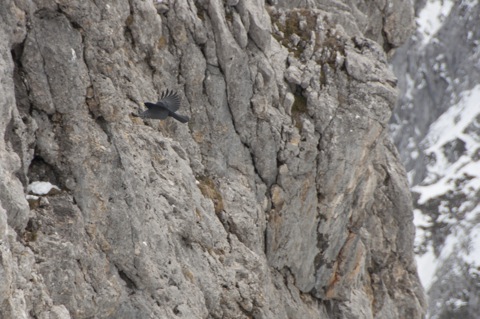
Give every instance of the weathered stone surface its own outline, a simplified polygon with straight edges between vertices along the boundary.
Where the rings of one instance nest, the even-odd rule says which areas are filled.
[[[404,28],[384,39],[383,12],[367,10],[369,5],[354,7],[348,2],[332,1],[309,11],[286,6],[266,7],[262,1],[130,1],[111,3],[85,1],[4,1],[0,7],[0,16],[9,17],[0,21],[0,115],[0,275],[0,317],[14,318],[420,318],[424,311],[423,297],[412,256],[413,228],[409,193],[398,157],[385,134],[395,97],[395,80],[387,66],[383,50],[401,40]],[[131,116],[166,89],[176,89],[182,97],[182,110],[192,118],[188,125],[167,121],[142,120]],[[61,193],[43,196],[30,207],[25,197],[28,183],[41,180],[60,186]]]

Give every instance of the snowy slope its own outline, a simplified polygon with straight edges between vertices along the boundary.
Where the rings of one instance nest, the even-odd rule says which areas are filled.
[[[465,92],[459,103],[455,104],[436,121],[431,125],[430,130],[424,141],[425,152],[431,160],[427,167],[427,176],[422,184],[413,187],[412,191],[418,195],[416,204],[418,208],[415,212],[415,220],[417,227],[417,247],[435,246],[440,261],[449,257],[452,253],[457,255],[465,262],[471,264],[473,268],[480,267],[480,207],[479,203],[480,189],[480,135],[480,84],[473,89]],[[430,247],[427,254],[419,257],[421,279],[426,288],[430,287],[435,269],[433,251]],[[434,234],[439,225],[446,236],[442,236]],[[434,218],[430,215],[432,209],[437,210]],[[435,239],[441,242],[431,242]]]
[[[427,45],[436,34],[441,27],[444,20],[449,14],[453,5],[453,0],[446,0],[444,1],[427,1],[425,7],[420,11],[416,20],[417,24],[417,28],[418,34],[422,35],[422,44]]]
[[[429,318],[480,318],[480,12],[479,1],[426,0],[417,2],[420,9],[417,13],[417,31],[407,45],[399,50],[393,60],[393,67],[399,79],[400,99],[391,123],[392,136],[406,165],[414,197],[415,215],[414,221],[417,227],[416,250],[420,278],[427,291],[429,299]]]

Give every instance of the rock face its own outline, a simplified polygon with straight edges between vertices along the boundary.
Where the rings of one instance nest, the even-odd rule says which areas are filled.
[[[414,195],[415,219],[418,227],[416,249],[422,279],[427,289],[430,318],[478,318],[480,311],[480,222],[480,90],[480,20],[480,5],[478,1],[428,1],[416,1],[418,29],[407,43],[399,49],[393,59],[393,65],[399,80],[400,96],[399,103],[391,122],[393,137],[407,169]]]
[[[5,0],[0,6],[0,205],[0,318],[413,318],[423,317],[425,304],[413,256],[412,208],[406,176],[386,129],[396,97],[395,78],[388,69],[385,51],[402,43],[411,31],[412,9],[402,1],[357,2],[323,1],[285,5],[252,0],[222,1],[118,1],[108,4],[101,1],[39,1]],[[154,100],[166,88],[177,90],[182,97],[182,113],[191,116],[187,126],[173,121],[142,121],[130,115],[143,109],[143,100]],[[28,185],[37,180],[58,186],[62,191],[28,196]]]

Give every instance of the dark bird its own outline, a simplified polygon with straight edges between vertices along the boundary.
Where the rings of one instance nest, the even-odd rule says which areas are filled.
[[[138,115],[142,118],[159,119],[165,119],[170,116],[179,121],[186,124],[189,120],[189,116],[181,115],[176,113],[180,106],[180,99],[177,93],[173,91],[166,90],[162,93],[159,101],[155,103],[145,102],[144,104],[148,109]]]

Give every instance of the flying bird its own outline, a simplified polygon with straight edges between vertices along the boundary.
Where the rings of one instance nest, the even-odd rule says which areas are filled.
[[[147,110],[139,114],[139,117],[143,118],[158,119],[165,119],[170,116],[182,123],[186,123],[190,120],[188,116],[182,115],[176,113],[180,106],[180,98],[176,92],[167,90],[162,93],[159,101],[155,103],[145,102],[144,104],[147,108]]]

